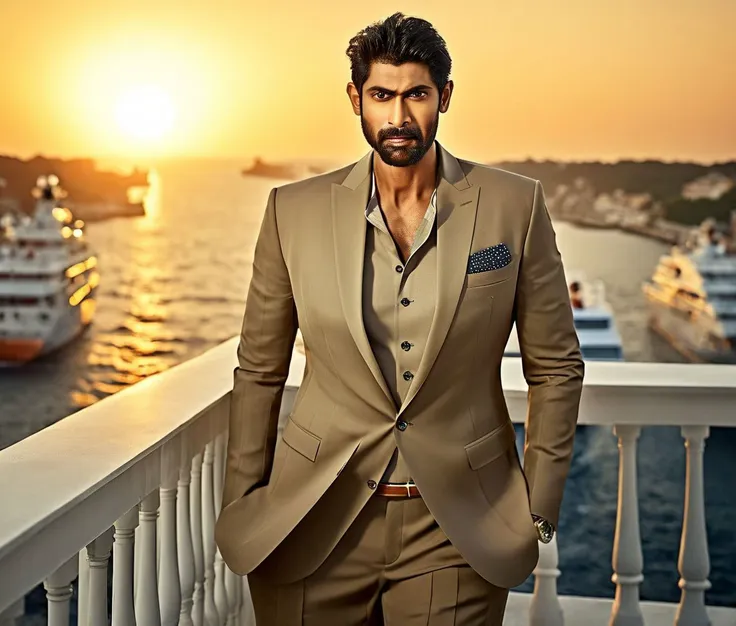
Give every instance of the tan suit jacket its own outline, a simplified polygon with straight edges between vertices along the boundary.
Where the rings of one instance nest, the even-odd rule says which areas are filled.
[[[542,515],[556,525],[571,458],[584,370],[561,260],[540,182],[520,175],[458,159],[437,143],[440,180],[437,192],[437,304],[424,353],[402,406],[397,410],[368,342],[360,310],[366,222],[364,211],[370,188],[370,153],[352,166],[271,190],[256,247],[234,377],[222,511],[216,525],[216,540],[226,564],[242,576],[254,570],[275,582],[289,583],[312,573],[327,556],[373,493],[397,445],[432,515],[468,563],[490,583],[509,588],[524,582],[538,561],[538,543],[530,512]],[[523,471],[500,381],[500,361],[514,321],[516,321],[529,396]],[[282,434],[283,442],[276,448],[278,414],[298,326],[306,347],[305,375]],[[469,254],[503,242],[511,252],[511,262],[499,269],[467,274]]]

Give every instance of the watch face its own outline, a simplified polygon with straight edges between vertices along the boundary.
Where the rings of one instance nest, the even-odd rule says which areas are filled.
[[[552,528],[550,524],[545,520],[541,520],[538,524],[539,531],[540,531],[541,539],[545,544],[551,541],[553,534]]]

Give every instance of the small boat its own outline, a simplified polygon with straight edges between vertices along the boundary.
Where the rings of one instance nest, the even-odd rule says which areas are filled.
[[[589,281],[583,272],[567,272],[568,285],[572,306],[574,322],[584,360],[593,360],[620,361],[624,360],[621,336],[616,325],[612,309],[606,297],[604,284],[599,280]],[[516,357],[521,356],[517,331],[514,324],[503,356]]]

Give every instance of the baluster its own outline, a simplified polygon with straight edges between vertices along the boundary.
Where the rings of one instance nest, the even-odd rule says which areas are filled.
[[[193,626],[192,612],[193,606],[193,596],[195,581],[195,566],[190,518],[190,461],[186,460],[186,467],[180,469],[178,484],[177,513],[177,548],[180,582],[181,605],[179,622],[180,626]]]
[[[95,626],[108,623],[108,564],[111,552],[113,539],[113,529],[112,527],[87,545],[87,554],[89,566],[89,592],[88,615],[89,623]]]
[[[190,496],[190,520],[193,549],[195,580],[193,599],[192,620],[195,626],[204,626],[204,564],[202,522],[202,470],[203,456],[201,452],[194,456],[192,460]]]
[[[213,499],[214,503],[215,519],[218,517],[222,506],[222,497],[225,466],[225,461],[227,438],[227,433],[223,432],[216,437],[214,443],[213,476]]]
[[[228,603],[227,617],[226,626],[236,626],[239,624],[241,577],[233,573],[229,568],[225,567],[225,581],[227,593]]]
[[[683,522],[678,569],[681,576],[679,583],[681,590],[681,597],[675,620],[675,626],[710,626],[711,622],[707,613],[704,594],[711,586],[708,576],[710,572],[710,567],[704,501],[704,488],[703,457],[705,441],[709,434],[709,426],[687,426],[680,429],[685,440],[686,454],[686,474]]]
[[[112,626],[136,626],[134,607],[134,545],[135,529],[138,525],[138,506],[131,509],[116,521],[113,548],[112,615]]]
[[[206,443],[202,473],[202,528],[204,555],[205,587],[205,619],[208,626],[221,626],[220,617],[215,602],[215,583],[214,579],[215,571],[214,567],[215,553],[214,527],[215,523],[214,496],[214,478],[213,474],[214,452],[214,440]]]
[[[557,579],[561,573],[558,567],[559,561],[557,543],[557,533],[549,544],[539,544],[539,562],[534,570],[535,580],[534,590],[530,607],[530,626],[564,626],[564,617],[557,591]]]
[[[215,444],[213,470],[214,513],[215,519],[220,515],[225,464],[226,442],[227,433],[223,432],[215,438]],[[226,567],[219,550],[215,545],[216,550],[215,557],[215,602],[220,620],[220,624],[225,624],[229,612],[229,605],[226,584]]]
[[[78,555],[77,554],[44,580],[44,587],[46,591],[49,626],[70,626],[70,601],[73,594],[72,582],[78,573]]]
[[[141,533],[140,525],[139,522],[136,526],[134,533],[134,586],[133,590],[134,600],[134,606],[137,605],[137,595],[140,582],[140,565],[142,558],[141,547],[142,545],[140,533]],[[139,511],[138,507],[135,508]]]
[[[618,425],[612,430],[618,438],[619,458],[619,473],[618,504],[612,562],[614,573],[611,580],[616,584],[615,597],[608,626],[645,626],[640,605],[639,586],[643,580],[643,559],[640,536],[638,505],[637,472],[637,441],[641,431],[640,426]]]
[[[77,622],[78,626],[89,626],[88,614],[89,596],[89,566],[86,546],[79,551],[78,560],[78,575],[77,608]]]
[[[155,489],[140,503],[139,518],[139,549],[140,561],[138,569],[139,578],[136,587],[135,615],[137,626],[161,626],[161,619],[158,595],[156,548],[157,542],[156,524],[158,515],[159,497],[159,490]]]
[[[159,591],[159,601],[162,626],[177,626],[182,607],[177,548],[177,485],[176,480],[166,478],[160,489],[160,515],[159,524],[160,534]]]
[[[225,582],[225,595],[227,599],[227,607],[225,611],[220,611],[220,615],[227,615],[226,626],[239,626],[240,622],[242,595],[242,588],[243,578],[233,573],[223,562],[218,547],[217,558],[223,563],[223,567]],[[222,503],[222,491],[225,468],[227,441],[228,433],[224,432],[217,438],[220,446],[221,458],[218,464],[220,473],[215,494],[216,496],[216,509],[219,513]]]

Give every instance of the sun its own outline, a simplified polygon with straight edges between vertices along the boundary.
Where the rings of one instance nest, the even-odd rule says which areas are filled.
[[[158,141],[171,131],[175,122],[176,114],[174,103],[166,91],[154,85],[139,85],[128,89],[119,99],[116,109],[116,118],[121,131],[130,137],[143,141]]]

